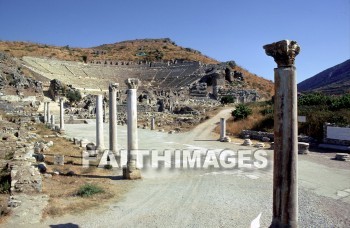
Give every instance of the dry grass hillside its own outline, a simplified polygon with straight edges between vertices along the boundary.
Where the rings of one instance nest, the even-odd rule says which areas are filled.
[[[245,69],[239,66],[235,66],[236,70],[243,73],[244,76],[245,74],[245,82],[247,83],[247,87],[250,88],[256,89],[262,97],[268,100],[274,95],[274,83],[270,80],[268,80],[264,78],[252,73]]]
[[[0,51],[6,52],[18,58],[25,56],[32,56],[54,58],[62,60],[78,61],[82,61],[85,56],[87,61],[96,60],[108,60],[135,61],[146,60],[150,61],[165,60],[182,59],[194,61],[200,61],[207,64],[218,63],[218,61],[203,55],[199,51],[189,48],[185,48],[177,45],[166,37],[165,39],[148,39],[125,41],[112,44],[105,44],[100,46],[88,48],[74,48],[67,46],[62,47],[26,42],[12,42],[0,41]]]
[[[104,59],[117,59],[130,61],[147,60],[153,61],[160,60],[164,60],[183,59],[193,61],[200,61],[204,63],[211,64],[215,64],[219,62],[207,56],[202,55],[199,51],[190,48],[186,48],[176,45],[176,43],[168,38],[162,39],[146,39],[125,41],[112,44],[106,44],[93,48],[96,50],[102,50],[107,53],[103,54]]]

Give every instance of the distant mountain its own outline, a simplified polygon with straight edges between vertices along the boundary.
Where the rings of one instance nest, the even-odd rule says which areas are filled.
[[[337,95],[346,93],[350,93],[350,59],[342,63],[327,69],[306,80],[303,81],[298,84],[298,92],[320,92],[328,94],[332,94]]]

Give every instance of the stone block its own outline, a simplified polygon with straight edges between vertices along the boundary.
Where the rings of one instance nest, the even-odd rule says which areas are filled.
[[[252,144],[251,140],[249,139],[245,139],[242,145],[247,146],[251,146]]]
[[[299,142],[298,143],[298,154],[308,154],[309,152],[309,143]]]
[[[54,155],[54,165],[64,165],[64,155]]]

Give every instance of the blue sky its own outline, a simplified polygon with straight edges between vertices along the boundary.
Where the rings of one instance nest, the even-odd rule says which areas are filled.
[[[260,76],[273,80],[273,69],[276,65],[271,57],[266,56],[262,47],[263,45],[284,39],[296,40],[301,47],[301,52],[296,59],[296,64],[299,82],[314,75],[319,72],[344,61],[350,58],[350,0],[243,0],[239,1],[231,0],[178,0],[174,1],[156,0],[93,1],[65,0],[55,1],[51,0],[0,0],[0,40],[28,41],[62,46],[67,45],[74,47],[89,47],[132,39],[169,37],[179,45],[196,49],[207,55],[220,61],[235,60],[239,65]]]

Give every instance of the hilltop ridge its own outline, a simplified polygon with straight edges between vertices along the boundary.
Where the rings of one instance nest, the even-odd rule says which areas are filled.
[[[163,38],[161,39],[142,39],[123,41],[110,44],[103,44],[95,47],[83,48],[71,47],[68,45],[62,47],[50,45],[16,41],[0,41],[0,51],[8,53],[15,57],[20,58],[24,56],[30,56],[54,58],[61,60],[76,61],[84,61],[84,57],[88,61],[106,59],[115,59],[123,61],[154,61],[180,59],[191,61],[200,61],[207,64],[214,64],[219,62],[217,60],[201,54],[201,52],[190,48],[186,48],[176,45],[175,42],[168,38]]]
[[[298,91],[303,92],[322,92],[328,94],[333,94],[337,95],[346,93],[350,93],[350,59],[327,69],[303,81],[298,84]]]

